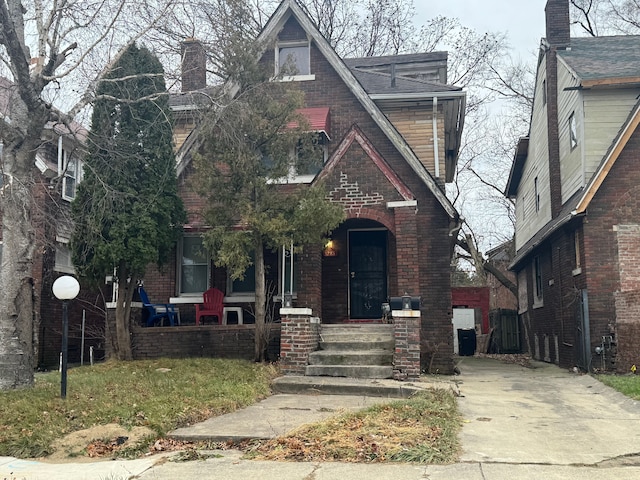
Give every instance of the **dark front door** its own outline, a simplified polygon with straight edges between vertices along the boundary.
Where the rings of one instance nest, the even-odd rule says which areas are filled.
[[[382,317],[381,307],[387,296],[387,232],[379,230],[359,231],[349,231],[349,263],[350,285],[350,319],[378,319]]]

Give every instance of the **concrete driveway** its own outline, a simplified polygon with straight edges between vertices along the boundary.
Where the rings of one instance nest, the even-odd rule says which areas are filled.
[[[459,406],[465,419],[461,439],[463,447],[462,462],[587,466],[605,466],[640,465],[640,404],[608,388],[590,376],[573,373],[549,364],[534,362],[534,368],[530,369],[485,358],[461,357],[459,365],[462,374],[452,380],[460,391]]]

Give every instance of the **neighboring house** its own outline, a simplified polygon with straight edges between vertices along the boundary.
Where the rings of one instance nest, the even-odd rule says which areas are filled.
[[[578,366],[584,370],[602,369],[626,372],[640,360],[640,319],[634,314],[640,306],[640,264],[637,259],[640,243],[640,172],[637,161],[640,150],[640,132],[637,128],[640,118],[640,36],[570,38],[569,0],[548,0],[546,7],[546,38],[542,40],[536,78],[534,102],[529,136],[520,140],[505,194],[516,199],[516,256],[511,267],[517,274],[519,289],[519,309],[530,351],[535,358],[567,367]]]
[[[273,63],[276,74],[279,58],[296,58],[299,74],[286,80],[298,82],[304,92],[306,105],[302,111],[313,129],[322,134],[325,142],[325,164],[318,176],[300,176],[295,181],[310,184],[322,178],[328,190],[329,200],[343,205],[347,218],[331,235],[332,245],[324,250],[306,250],[292,261],[287,251],[266,253],[271,279],[277,287],[276,302],[293,279],[294,305],[309,308],[323,325],[382,321],[382,305],[391,296],[409,295],[422,297],[422,337],[433,346],[431,366],[442,372],[452,371],[450,260],[460,217],[444,193],[445,183],[453,180],[464,119],[465,94],[460,88],[446,85],[447,54],[443,52],[358,59],[341,59],[294,0],[285,0],[277,9],[258,39],[271,46],[262,59]],[[193,322],[193,302],[208,288],[214,286],[225,292],[225,305],[242,306],[245,323],[251,319],[251,304],[254,300],[253,271],[248,271],[243,281],[232,281],[223,269],[215,268],[203,250],[201,234],[208,227],[202,221],[203,200],[193,192],[191,154],[197,143],[197,119],[198,105],[205,92],[205,57],[197,42],[190,40],[183,45],[183,69],[188,76],[183,80],[183,94],[172,100],[177,123],[175,138],[179,145],[177,170],[182,197],[190,217],[177,251],[176,267],[163,276],[148,276],[145,285],[155,299],[171,300],[180,307],[182,323]]]
[[[36,361],[40,368],[57,366],[61,347],[62,321],[61,302],[54,297],[51,290],[54,280],[62,275],[75,273],[68,244],[71,236],[70,203],[75,196],[77,184],[82,180],[82,144],[86,139],[87,131],[80,125],[74,122],[70,126],[48,123],[43,133],[41,145],[36,157],[33,173],[34,178],[33,193],[34,201],[31,215],[36,237],[36,244],[33,267],[33,277],[35,312],[34,344],[37,351]],[[94,346],[96,359],[104,356],[104,314],[92,306],[100,296],[82,286],[78,300],[70,304],[69,351],[69,362],[80,362],[81,331],[83,314],[85,309],[85,358],[89,359],[89,348]],[[7,119],[11,118],[12,97],[18,94],[16,85],[4,78],[0,78],[0,115]],[[12,179],[3,174],[1,195],[10,195]]]
[[[509,271],[509,267],[514,258],[514,240],[509,240],[491,249],[486,252],[487,261],[497,268],[506,278],[515,284],[517,283],[516,275],[511,271]],[[511,291],[493,275],[489,273],[487,275],[487,285],[490,290],[490,310],[504,309],[516,311],[518,303],[517,299]]]

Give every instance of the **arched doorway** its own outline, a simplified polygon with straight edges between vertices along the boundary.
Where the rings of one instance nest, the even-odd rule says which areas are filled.
[[[332,251],[323,253],[322,266],[322,323],[373,322],[380,322],[382,318],[382,303],[386,301],[389,295],[395,264],[395,241],[391,232],[379,222],[365,219],[349,219],[332,233]]]

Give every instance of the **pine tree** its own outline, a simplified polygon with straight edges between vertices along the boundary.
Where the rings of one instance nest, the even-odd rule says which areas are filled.
[[[312,165],[318,149],[315,143],[316,135],[308,132],[308,123],[297,112],[303,105],[303,94],[291,82],[271,82],[269,71],[256,61],[255,45],[245,45],[236,49],[242,53],[225,56],[236,62],[228,70],[235,95],[213,111],[203,131],[206,138],[201,154],[195,156],[200,192],[208,198],[207,221],[212,227],[203,237],[216,265],[225,267],[233,280],[242,279],[250,265],[255,265],[255,361],[263,361],[268,340],[265,321],[268,303],[264,251],[274,251],[293,242],[298,249],[305,246],[319,249],[324,236],[329,234],[345,218],[342,207],[327,200],[323,185],[283,185],[282,181],[296,171],[301,172],[320,165]]]
[[[185,215],[181,200],[178,196],[172,140],[172,124],[162,65],[149,50],[131,45],[98,86],[88,143],[88,154],[84,164],[84,177],[72,206],[75,229],[71,242],[74,263],[80,275],[96,282],[104,281],[105,276],[114,272],[118,283],[118,293],[115,320],[115,333],[107,326],[107,341],[116,359],[131,359],[130,330],[130,307],[137,281],[143,276],[147,265],[154,263],[161,265],[166,262],[179,234]]]

